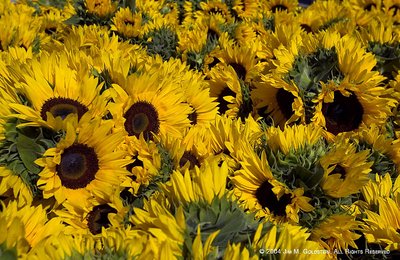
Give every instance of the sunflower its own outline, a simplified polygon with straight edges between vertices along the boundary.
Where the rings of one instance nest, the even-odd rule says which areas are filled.
[[[100,18],[106,18],[111,16],[117,9],[118,2],[117,1],[109,0],[84,0],[84,3],[88,13],[99,17]]]
[[[104,108],[107,101],[106,95],[101,95],[100,91],[102,86],[98,84],[98,80],[85,73],[81,73],[68,66],[68,59],[67,55],[42,55],[40,60],[32,60],[27,68],[22,67],[14,77],[14,81],[17,82],[19,91],[23,94],[30,106],[21,104],[10,104],[10,107],[18,113],[16,116],[31,123],[28,125],[44,126],[58,130],[62,127],[62,120],[71,115],[75,115],[80,119],[88,112],[88,117],[102,117],[106,112]]]
[[[397,71],[400,67],[400,48],[398,43],[399,37],[399,32],[393,28],[393,23],[389,21],[385,21],[381,19],[377,19],[372,21],[366,26],[360,30],[359,37],[363,43],[366,47],[368,52],[372,53],[375,57],[377,62],[374,69],[387,78],[385,81],[394,80],[397,74]]]
[[[198,69],[202,68],[203,64],[204,54],[202,54],[203,51],[208,42],[211,40],[211,35],[209,35],[208,30],[210,30],[207,25],[205,19],[199,19],[192,23],[184,24],[177,29],[177,33],[179,40],[179,44],[178,48],[182,54],[182,60],[187,61],[191,67]],[[201,58],[201,61],[196,59]],[[191,57],[195,56],[196,58]]]
[[[204,201],[211,204],[216,197],[221,198],[227,193],[226,186],[228,171],[227,163],[223,163],[219,168],[218,162],[214,160],[205,161],[202,168],[195,168],[192,173],[187,169],[182,172],[178,171],[172,174],[169,182],[165,184],[161,184],[161,189],[163,193],[171,202],[177,205],[181,203],[186,203]]]
[[[324,248],[333,252],[336,250],[344,250],[350,247],[357,248],[355,241],[361,236],[355,233],[355,231],[360,229],[361,222],[356,220],[354,216],[343,214],[339,215],[332,215],[328,217],[312,230],[311,233],[310,240],[320,243]]]
[[[291,91],[291,95],[286,94],[287,103],[291,103],[295,100],[299,99],[296,109],[288,109],[287,115],[292,117],[292,121],[296,111],[298,115],[293,119],[300,118],[305,122],[309,123],[313,121],[323,125],[323,122],[319,110],[322,106],[319,102],[325,86],[355,85],[354,88],[361,88],[357,85],[365,84],[368,88],[372,88],[381,83],[383,77],[376,72],[372,71],[375,64],[374,57],[365,51],[355,38],[347,35],[342,37],[337,33],[333,33],[328,31],[314,36],[310,34],[304,35],[301,44],[292,44],[287,47],[281,46],[275,53],[277,60],[275,64],[276,68],[271,71],[271,75],[263,76],[263,88],[257,92],[262,93],[262,89],[274,87],[277,88],[283,88],[280,86],[295,88],[298,98]],[[360,64],[355,67],[350,64]],[[259,105],[265,106],[265,101]],[[352,106],[358,103],[353,102]]]
[[[3,13],[0,18],[0,27],[3,32],[0,38],[0,51],[4,51],[8,49],[8,47],[14,46],[15,47],[22,47],[26,49],[35,49],[35,52],[39,52],[39,38],[37,37],[40,27],[40,19],[34,16],[35,9],[26,5],[19,5],[11,7],[8,12]]]
[[[259,18],[260,14],[259,9],[260,11],[261,5],[260,1],[242,0],[234,2],[234,7],[233,5],[232,9],[240,19],[247,20]]]
[[[237,79],[241,80],[246,83],[250,83],[257,78],[258,74],[262,68],[257,64],[256,53],[259,47],[253,44],[250,46],[242,46],[235,44],[230,41],[225,37],[220,38],[220,43],[221,49],[217,51],[213,54],[213,58],[218,60],[220,62],[210,70],[223,69],[220,67],[233,67]]]
[[[343,143],[336,146],[324,155],[319,161],[324,170],[324,176],[320,184],[325,193],[330,196],[335,198],[346,197],[352,194],[358,193],[367,183],[369,179],[368,175],[371,170],[370,168],[373,163],[368,161],[369,152],[364,150],[357,153],[355,144],[347,143]]]
[[[134,214],[129,218],[137,230],[144,231],[156,238],[156,242],[159,247],[162,243],[167,243],[166,246],[170,247],[170,252],[174,255],[182,255],[182,246],[184,243],[184,236],[186,225],[186,221],[182,207],[179,207],[173,214],[168,210],[162,202],[160,203],[154,200],[146,202],[143,209],[137,208],[134,209]]]
[[[26,256],[27,258],[36,260],[43,259],[49,260],[54,259],[76,258],[79,257],[88,256],[92,257],[95,255],[94,250],[96,243],[92,236],[72,235],[66,235],[63,233],[59,233],[61,234],[51,236],[46,238],[42,240],[33,248],[29,252]]]
[[[260,50],[260,44],[258,40],[257,42],[257,35],[253,28],[250,27],[252,26],[249,26],[248,22],[243,22],[239,24],[235,28],[234,32],[234,36],[233,38],[236,43],[240,46],[256,46],[258,50],[259,48]],[[253,44],[248,44],[251,42]]]
[[[322,25],[322,20],[320,19],[320,15],[321,15],[318,11],[312,8],[306,8],[296,16],[295,21],[295,23],[299,24],[299,25],[304,32],[309,33],[314,33],[318,32],[319,27]]]
[[[67,200],[79,204],[83,198],[87,199],[93,196],[97,197],[99,200],[108,198],[124,179],[128,173],[124,167],[130,162],[125,157],[128,153],[123,150],[116,150],[117,146],[123,141],[123,133],[119,132],[111,133],[113,127],[113,123],[109,121],[93,120],[92,121],[82,122],[79,126],[79,134],[76,129],[68,122],[65,138],[60,141],[55,148],[48,149],[43,155],[43,157],[35,161],[35,162],[44,169],[39,174],[38,186],[43,192],[43,198],[49,198],[54,196],[58,203],[60,204]]]
[[[282,130],[276,127],[271,127],[266,130],[265,135],[267,139],[267,144],[270,149],[275,152],[279,151],[286,155],[293,151],[305,149],[307,145],[308,146],[312,146],[316,145],[324,139],[325,135],[325,131],[320,127],[312,125],[297,125],[290,127],[286,127]]]
[[[0,226],[3,232],[0,233],[0,239],[1,243],[7,242],[5,243],[9,250],[16,246],[17,252],[19,256],[23,256],[30,249],[35,247],[43,240],[49,237],[58,235],[63,232],[64,228],[60,218],[54,217],[49,219],[46,211],[47,209],[42,207],[42,205],[36,206],[25,205],[24,207],[19,208],[16,201],[11,201],[8,205],[4,205],[0,214],[2,221]],[[20,232],[16,233],[14,232],[18,229]],[[11,235],[17,236],[12,238]]]
[[[120,87],[116,85],[112,86],[115,93],[115,104],[110,104],[110,111],[117,123],[119,128],[122,128],[127,135],[139,137],[142,134],[147,141],[153,139],[153,135],[170,133],[168,134],[178,137],[182,135],[182,131],[186,129],[190,124],[188,116],[191,111],[189,106],[183,102],[183,93],[178,91],[177,87],[166,80],[159,82],[159,78],[157,74],[156,75],[148,73],[148,74],[137,75],[133,74],[129,76],[124,90]]]
[[[83,53],[90,57],[90,59],[95,60],[100,55],[105,52],[110,53],[119,52],[123,51],[127,55],[135,50],[139,50],[138,46],[131,44],[127,41],[119,41],[119,37],[113,34],[109,35],[107,28],[101,26],[95,25],[75,26],[64,32],[62,39],[66,50],[76,50],[77,54]],[[89,66],[91,63],[89,59]]]
[[[111,227],[115,228],[121,226],[128,209],[124,207],[118,191],[117,189],[108,201],[104,200],[100,202],[90,198],[86,201],[69,201],[63,202],[63,209],[59,210],[55,210],[55,214],[62,219],[62,220],[66,225],[64,234],[75,235],[79,234],[84,235],[92,234],[95,238],[99,238],[98,234],[101,234],[103,229],[107,230]]]
[[[361,190],[362,197],[355,203],[361,209],[367,209],[373,211],[378,208],[380,198],[381,199],[395,199],[398,195],[400,191],[400,177],[398,177],[393,182],[390,174],[386,174],[382,176],[376,173],[375,179],[369,181]]]
[[[13,47],[9,46],[7,52],[0,52],[0,56],[5,63],[7,64],[11,64],[17,60],[23,63],[27,61],[27,60],[31,60],[36,54],[34,54],[32,48],[24,49],[26,48],[20,47]]]
[[[375,125],[371,125],[370,127],[361,131],[354,135],[352,140],[356,145],[358,151],[366,150],[369,151],[368,161],[374,163],[370,166],[372,170],[370,174],[371,179],[375,179],[375,174],[384,175],[387,173],[393,178],[397,177],[400,171],[400,159],[398,151],[400,143],[396,140],[386,137],[381,129]]]
[[[143,37],[140,38],[140,42],[142,46],[146,48],[147,54],[150,56],[155,56],[159,55],[165,62],[171,58],[176,58],[180,57],[180,53],[178,51],[178,43],[179,39],[176,31],[177,24],[176,19],[172,20],[163,17],[161,14],[155,13],[156,14],[151,14],[147,24],[143,26]]]
[[[214,98],[211,97],[210,90],[209,86],[200,73],[193,73],[185,73],[180,80],[181,87],[187,104],[191,107],[193,111],[188,116],[192,128],[197,127],[207,127],[214,120],[217,115],[217,103]]]
[[[94,54],[90,54],[90,57],[93,57],[93,60],[87,62],[92,64],[91,70],[91,74],[98,78],[100,84],[104,83],[102,88],[105,92],[115,84],[122,86],[126,85],[128,75],[135,73],[139,73],[146,70],[146,62],[152,65],[156,63],[149,59],[144,49],[137,45],[132,45],[128,48],[122,46],[107,50],[102,48],[94,50]]]
[[[313,241],[310,241],[310,234],[307,229],[286,223],[278,225],[273,225],[267,233],[263,235],[261,231],[263,227],[260,225],[257,231],[252,239],[252,243],[250,249],[253,253],[261,258],[274,256],[275,255],[279,255],[279,259],[293,259],[294,255],[296,259],[309,259],[309,254],[313,254],[313,258],[318,259],[326,259],[328,254],[330,254],[329,250],[324,250],[319,244]]]
[[[6,138],[6,126],[8,119],[8,117],[12,114],[12,110],[9,105],[11,103],[15,103],[19,100],[17,91],[11,87],[10,81],[11,82],[9,71],[6,69],[6,65],[0,60],[0,73],[1,77],[0,80],[0,141],[4,141]]]
[[[30,248],[30,244],[25,236],[25,226],[20,217],[13,216],[9,216],[5,213],[3,213],[4,203],[0,202],[1,204],[2,212],[0,212],[0,219],[1,223],[0,228],[1,233],[0,234],[0,246],[2,255],[11,255],[15,259],[24,255],[28,252]],[[14,202],[16,210],[17,208],[16,202]]]
[[[50,6],[41,6],[40,27],[40,44],[41,50],[45,50],[49,52],[63,48],[61,43],[64,32],[67,28],[67,25],[62,22],[71,16],[74,11],[71,5],[66,5],[63,10]]]
[[[187,133],[191,135],[196,134],[200,134],[196,138],[193,136],[189,136],[185,134],[182,139],[170,138],[167,136],[161,136],[160,140],[158,141],[163,148],[167,151],[171,159],[173,169],[182,170],[189,169],[191,170],[195,168],[195,166],[199,167],[208,156],[212,154],[209,150],[204,143],[198,143],[193,141],[204,141],[204,131],[190,131]]]
[[[115,14],[112,21],[113,21],[111,28],[112,31],[115,31],[120,35],[126,38],[130,38],[137,37],[141,34],[141,29],[142,17],[141,15],[137,13],[133,13],[130,8],[120,8]]]
[[[1,166],[0,169],[0,195],[4,201],[6,200],[14,200],[18,202],[18,207],[21,207],[25,205],[31,205],[33,199],[33,195],[31,190],[21,177],[17,175],[9,169],[5,167]]]
[[[271,74],[261,75],[261,81],[254,84],[255,88],[252,92],[258,113],[259,116],[265,119],[271,118],[274,124],[282,127],[286,124],[290,124],[299,120],[304,122],[305,114],[305,106],[302,97],[302,91],[299,87],[292,83],[287,82],[276,74],[271,77]],[[279,47],[281,48],[273,52],[279,57],[278,53],[285,53],[284,47]],[[292,48],[296,48],[294,44]]]
[[[130,228],[114,227],[110,227],[109,229],[103,230],[99,239],[101,247],[94,252],[94,256],[100,256],[106,259],[120,257],[120,258],[131,259],[133,258],[138,259],[153,259],[158,257],[149,258],[149,254],[158,254],[162,255],[162,249],[158,249],[154,247],[154,241],[155,239],[146,234],[145,235],[142,231],[134,230]],[[173,255],[168,253],[165,255]]]
[[[126,178],[124,182],[121,183],[121,187],[126,187],[126,191],[124,189],[121,193],[122,197],[129,196],[126,192],[127,191],[134,195],[138,195],[141,186],[148,186],[159,174],[161,170],[162,166],[162,154],[157,144],[151,141],[147,142],[144,139],[141,135],[139,139],[131,139],[127,141],[125,148],[120,148],[127,150],[131,158],[130,163],[126,167],[130,173],[129,178]]]
[[[400,227],[400,222],[399,218],[400,212],[399,202],[397,198],[394,200],[390,198],[382,199],[384,198],[379,198],[378,201],[379,208],[379,212],[376,213],[372,211],[368,210],[365,211],[366,217],[363,219],[366,225],[364,225],[362,230],[368,243],[377,243],[385,247],[386,250],[399,250],[400,236],[398,231]]]
[[[333,83],[328,84],[322,84],[322,90],[316,101],[315,114],[313,121],[317,122],[327,129],[331,136],[337,135],[344,132],[358,131],[362,130],[364,126],[375,124],[379,126],[385,124],[391,112],[391,108],[395,106],[395,102],[393,99],[384,97],[385,91],[384,87],[367,84],[358,85],[346,84],[337,85]]]
[[[177,171],[172,174],[169,182],[161,185],[161,193],[152,198],[156,200],[166,199],[165,205],[170,207],[170,212],[177,214],[181,210],[183,211],[185,226],[184,231],[186,235],[185,246],[189,240],[193,242],[193,248],[187,248],[192,255],[195,252],[194,247],[197,243],[204,245],[210,244],[218,249],[218,251],[223,251],[227,245],[228,241],[235,242],[247,242],[247,236],[243,234],[255,232],[260,221],[254,219],[254,216],[245,212],[228,192],[226,188],[227,184],[228,168],[225,162],[221,164],[216,160],[205,161],[201,168],[195,168],[191,173],[187,168],[184,173]],[[211,237],[215,237],[214,241],[208,241]]]
[[[313,207],[308,203],[311,199],[304,196],[304,188],[299,188],[292,191],[284,184],[275,179],[270,169],[267,159],[267,154],[263,151],[259,157],[249,146],[243,145],[241,150],[245,151],[242,156],[244,158],[240,162],[242,169],[235,171],[232,180],[234,187],[234,191],[239,200],[244,202],[245,207],[256,213],[256,217],[265,217],[274,221],[286,221],[299,222],[298,212],[301,210],[308,212],[313,210]]]
[[[206,17],[214,17],[223,23],[229,23],[233,22],[234,19],[231,14],[228,8],[227,4],[222,1],[218,0],[213,0],[205,2],[200,2],[199,6],[199,10],[195,12],[195,15],[199,17],[205,16]]]
[[[237,117],[239,113],[240,108],[243,103],[243,96],[241,87],[240,82],[237,78],[234,70],[231,66],[223,70],[214,70],[210,72],[211,78],[209,82],[210,86],[210,96],[217,98],[218,106],[218,111],[220,115],[226,115],[233,118]]]
[[[334,0],[330,0],[326,1],[317,1],[310,5],[309,9],[313,10],[318,12],[318,16],[320,20],[320,25],[318,28],[319,31],[324,30],[328,30],[335,26],[339,24],[344,23],[351,19],[351,14],[348,7]]]
[[[221,116],[218,116],[214,122],[211,125],[209,130],[205,131],[205,143],[209,150],[209,152],[213,154],[222,161],[226,161],[230,169],[237,169],[239,167],[238,161],[241,157],[241,153],[246,154],[240,149],[234,148],[245,140],[245,142],[252,142],[259,133],[260,128],[257,122],[251,117],[247,118],[244,124],[240,119],[233,119]]]
[[[243,248],[242,244],[238,243],[239,244],[233,244],[229,243],[225,251],[222,259],[226,260],[229,259],[240,259],[253,260],[257,260],[259,259],[257,255],[251,255],[251,250],[250,250],[245,247]]]
[[[344,2],[353,8],[353,9],[358,11],[358,12],[362,11],[369,12],[376,12],[374,13],[380,12],[383,3],[379,0],[348,0]]]
[[[400,21],[400,14],[399,10],[400,8],[400,4],[395,0],[384,0],[383,3],[383,9],[384,13],[392,19],[393,19],[394,22],[397,23]]]
[[[299,4],[297,0],[274,0],[272,1],[264,2],[263,5],[263,10],[269,11],[273,13],[282,12],[293,12],[298,8]]]

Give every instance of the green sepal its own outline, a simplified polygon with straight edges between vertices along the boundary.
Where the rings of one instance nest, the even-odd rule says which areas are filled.
[[[186,246],[191,245],[197,234],[197,228],[200,227],[201,233],[201,239],[203,244],[211,234],[219,230],[219,232],[212,244],[214,246],[218,248],[218,252],[222,255],[229,242],[234,243],[247,243],[251,241],[261,221],[260,219],[255,219],[254,214],[250,214],[244,211],[244,209],[239,206],[236,201],[226,196],[220,197],[222,198],[215,197],[210,204],[205,201],[193,202],[184,205],[184,211],[187,227],[187,235],[186,240],[191,240],[184,242]],[[264,224],[263,233],[264,235],[271,226],[270,224]],[[187,248],[186,252],[192,252],[191,248]]]
[[[124,8],[128,7],[131,11],[132,13],[136,13],[137,10],[136,5],[136,0],[121,0],[119,3],[119,7]]]
[[[335,82],[339,84],[344,77],[344,76],[339,67],[338,57],[335,48],[328,49],[320,48],[313,53],[306,55],[300,55],[296,57],[292,69],[284,78],[285,81],[289,83],[294,82],[299,89],[299,95],[304,103],[305,109],[306,123],[310,123],[315,111],[315,105],[314,100],[320,94],[322,87],[321,82],[327,83],[331,81]]]
[[[178,42],[178,37],[174,29],[170,28],[164,26],[164,27],[157,29],[146,34],[141,41],[141,45],[146,47],[147,53],[150,55],[160,55],[163,60],[168,60],[171,58],[179,58],[180,56],[177,50]]]
[[[375,65],[374,70],[376,70],[382,75],[388,78],[389,80],[393,80],[397,74],[397,72],[400,68],[400,47],[399,43],[387,44],[389,43],[382,44],[378,42],[369,42],[368,45],[367,50],[375,55],[377,62],[376,67]]]

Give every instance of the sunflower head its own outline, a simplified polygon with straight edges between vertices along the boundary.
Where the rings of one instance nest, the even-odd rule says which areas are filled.
[[[297,0],[272,0],[274,1],[269,1],[266,3],[264,3],[264,10],[269,11],[273,13],[282,12],[292,12],[296,10],[299,4]]]
[[[310,125],[306,126],[300,125],[299,126],[287,127],[283,131],[277,128],[269,128],[266,133],[265,139],[260,140],[262,144],[255,148],[260,154],[265,153],[272,172],[278,179],[286,184],[291,188],[295,189],[301,187],[307,189],[315,189],[322,179],[323,171],[319,163],[319,159],[326,153],[328,147],[321,128]]]
[[[123,139],[122,133],[112,133],[113,123],[109,121],[94,120],[90,121],[82,122],[75,128],[72,124],[67,124],[67,132],[64,138],[60,140],[56,147],[48,149],[43,155],[43,157],[35,161],[39,165],[43,168],[39,175],[40,177],[37,183],[42,191],[45,198],[55,197],[58,203],[62,203],[67,199],[73,201],[77,199],[87,198],[93,195],[99,198],[107,198],[112,192],[110,191],[118,186],[121,179],[128,173],[124,167],[129,161],[125,159],[126,151],[122,150],[115,150]],[[113,175],[107,177],[108,182],[99,181],[110,173],[110,171],[114,171]],[[114,154],[114,157],[105,156],[108,154]]]
[[[118,34],[124,36],[122,37],[129,38],[137,37],[142,33],[140,32],[142,21],[142,16],[138,14],[131,12],[133,11],[129,8],[120,8],[115,14],[113,20],[113,24],[111,28],[111,30],[115,30]]]
[[[359,192],[367,183],[369,179],[368,176],[372,162],[368,162],[367,156],[370,154],[366,151],[356,152],[356,147],[354,144],[344,143],[336,146],[323,156],[320,160],[321,165],[324,169],[324,176],[320,185],[326,194],[335,198],[345,197]]]
[[[101,18],[103,18],[109,16],[116,11],[118,2],[117,1],[109,0],[85,0],[85,5],[88,12],[89,13],[97,16]]]
[[[343,250],[347,249],[350,247],[357,248],[355,241],[361,236],[354,232],[359,229],[361,222],[356,220],[354,216],[348,215],[332,215],[322,222],[322,223],[312,230],[310,240],[318,242],[325,248],[333,251],[334,249]]]

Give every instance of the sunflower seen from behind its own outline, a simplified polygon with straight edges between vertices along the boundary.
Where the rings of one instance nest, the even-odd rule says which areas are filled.
[[[395,79],[397,71],[400,67],[400,61],[399,32],[393,28],[393,24],[388,21],[382,21],[381,19],[377,19],[372,21],[366,26],[361,29],[358,35],[361,41],[366,47],[368,52],[372,53],[375,57],[377,62],[374,68],[377,71],[382,75],[386,77],[385,83]]]
[[[399,165],[400,159],[398,151],[400,143],[398,141],[386,136],[385,134],[385,130],[375,125],[372,125],[368,128],[364,129],[356,134],[350,137],[351,142],[355,144],[357,151],[368,151],[367,161],[373,164],[371,166],[371,171],[369,175],[370,179],[375,179],[376,174],[383,176],[388,173],[393,180],[399,176],[400,163]]]
[[[182,254],[188,256],[195,254],[198,249],[194,248],[197,238],[206,246],[208,238],[213,237],[212,246],[219,251],[223,252],[229,241],[234,242],[247,242],[247,234],[253,234],[256,230],[260,221],[255,219],[253,214],[248,214],[239,204],[226,188],[227,184],[228,168],[224,162],[220,165],[218,161],[214,159],[210,159],[205,161],[202,167],[196,167],[190,172],[187,168],[184,172],[176,171],[172,174],[169,182],[161,185],[161,190],[168,202],[166,205],[170,205],[170,212],[177,214],[181,208],[185,217],[184,242],[184,249]]]
[[[313,170],[307,174],[302,175],[301,171],[313,165],[308,162],[303,162],[302,156],[294,155],[298,149],[299,153],[305,146],[314,144],[318,147],[321,140],[322,129],[314,129],[314,132],[309,131],[310,127],[299,126],[294,129],[288,128],[282,131],[277,128],[269,128],[267,133],[262,133],[259,137],[259,141],[249,145],[245,140],[239,146],[243,150],[240,162],[242,169],[235,171],[232,179],[235,189],[235,193],[245,205],[259,217],[264,217],[273,221],[298,223],[300,211],[310,212],[315,208],[309,203],[311,198],[306,196],[304,192],[308,185],[311,187],[319,182],[318,172]],[[318,157],[319,153],[324,151],[315,147],[317,151],[313,152],[313,156]],[[307,185],[298,185],[303,182]],[[299,158],[296,162],[295,156]],[[301,178],[307,178],[302,181]]]

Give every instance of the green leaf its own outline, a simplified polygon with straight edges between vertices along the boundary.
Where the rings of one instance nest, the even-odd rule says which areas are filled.
[[[16,142],[18,153],[23,163],[27,169],[31,172],[35,174],[37,174],[40,172],[40,168],[33,162],[42,155],[45,150],[33,140],[29,138],[24,135],[20,134],[17,138],[17,144]]]
[[[78,16],[78,15],[74,15],[72,16],[68,19],[64,21],[65,24],[70,25],[78,25],[81,21],[81,17]]]

